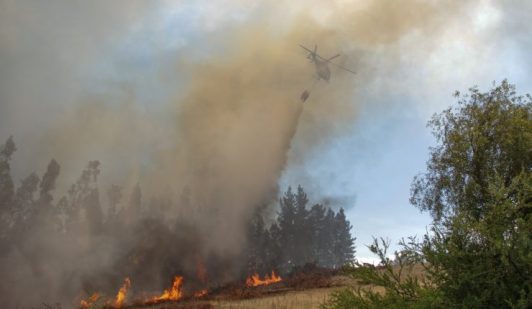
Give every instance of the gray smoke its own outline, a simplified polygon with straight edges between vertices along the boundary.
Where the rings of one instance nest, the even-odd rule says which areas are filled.
[[[102,162],[99,189],[104,212],[108,204],[102,193],[112,183],[122,185],[125,197],[140,182],[144,204],[152,198],[171,201],[164,217],[179,218],[194,226],[202,243],[199,251],[232,260],[245,244],[244,229],[255,210],[276,199],[279,180],[288,163],[298,166],[304,162],[307,154],[323,147],[329,138],[346,131],[356,121],[362,97],[357,95],[366,85],[393,71],[406,51],[422,48],[428,54],[437,46],[438,39],[448,26],[459,24],[480,2],[466,1],[377,0],[346,3],[340,1],[332,3],[299,1],[286,5],[258,2],[243,9],[248,4],[237,1],[221,8],[209,6],[205,16],[195,10],[200,35],[174,48],[151,45],[152,52],[142,60],[150,63],[151,72],[118,71],[118,79],[109,68],[96,69],[99,60],[117,52],[116,46],[124,37],[137,35],[150,42],[150,37],[141,33],[159,33],[156,26],[150,26],[165,9],[164,3],[152,4],[141,1],[116,2],[98,1],[54,1],[50,2],[2,1],[0,5],[0,139],[14,134],[19,149],[13,162],[13,173],[17,181],[34,170],[44,170],[49,160],[54,157],[61,166],[54,203],[58,201],[88,161],[98,159]],[[36,291],[30,303],[45,299],[72,299],[76,290],[91,290],[79,280],[91,272],[100,274],[124,254],[122,250],[136,241],[124,236],[123,248],[112,240],[89,236],[88,227],[60,243],[48,239],[46,234],[36,235],[28,251],[47,266],[34,281],[29,254],[15,251],[7,258],[11,266],[9,277],[24,283],[7,289],[17,299],[23,299],[27,288]],[[297,43],[313,46],[316,42],[324,56],[341,53],[340,63],[357,71],[357,76],[334,69],[331,83],[319,83],[304,106],[298,96],[312,83],[314,71]],[[352,201],[350,196],[321,196],[325,202]],[[400,42],[412,36],[418,38],[414,47],[405,48]],[[53,261],[34,250],[39,246],[47,248],[41,252],[53,252]],[[327,184],[329,178],[311,186],[316,191]],[[95,84],[87,75],[101,73]],[[187,203],[182,202],[182,191],[187,191]],[[224,23],[218,13],[230,15]],[[231,16],[232,9],[246,16]],[[73,259],[84,256],[83,265]],[[124,274],[111,272],[111,279]],[[143,79],[142,72],[155,80]],[[119,205],[125,211],[127,202]],[[166,235],[167,229],[156,232]]]

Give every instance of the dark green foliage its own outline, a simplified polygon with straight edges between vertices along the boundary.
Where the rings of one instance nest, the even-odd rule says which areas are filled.
[[[329,232],[330,228],[326,216],[327,209],[323,206],[319,204],[316,204],[310,209],[308,218],[310,225],[314,227],[312,232],[313,238],[313,251],[312,253],[318,265],[327,266],[327,261],[332,261],[332,253],[330,244],[335,241],[333,234]]]
[[[434,279],[437,283],[447,306],[469,308],[504,308],[519,307],[523,304],[531,305],[532,273],[532,216],[531,172],[532,166],[532,97],[515,96],[515,88],[504,81],[485,94],[473,88],[469,95],[461,98],[457,109],[449,109],[438,115],[429,123],[440,144],[432,150],[426,174],[414,180],[412,194],[412,202],[421,209],[430,211],[434,218],[433,237],[425,240],[422,249],[427,259],[437,271],[433,271]]]
[[[272,270],[272,265],[279,270],[284,260],[284,252],[285,248],[281,247],[282,243],[281,241],[282,237],[282,231],[279,227],[277,223],[274,222],[269,229],[269,236],[270,241],[266,244],[267,248],[266,252],[267,252],[268,257],[267,261],[268,263],[266,267],[271,269],[267,270],[268,271]]]
[[[436,221],[459,212],[473,220],[482,219],[492,198],[489,189],[490,185],[510,186],[514,178],[523,173],[530,173],[532,166],[532,130],[531,111],[532,105],[530,96],[516,96],[514,87],[505,81],[484,94],[475,88],[470,89],[470,94],[459,98],[458,108],[450,108],[432,118],[429,124],[440,145],[431,149],[431,154],[426,173],[415,178],[412,187],[411,202],[420,209],[430,211]]]
[[[302,187],[298,186],[297,192],[295,196],[296,205],[295,210],[294,233],[294,252],[295,254],[292,259],[295,262],[292,264],[297,264],[302,263],[299,261],[314,261],[315,257],[312,255],[313,247],[312,249],[313,237],[312,230],[315,228],[310,224],[309,217],[309,212],[307,208],[308,198]]]
[[[334,222],[333,226],[335,231],[334,232],[335,237],[334,244],[334,256],[335,260],[334,267],[340,267],[345,265],[347,261],[354,261],[354,240],[351,235],[350,231],[352,227],[346,217],[343,209],[340,209],[334,218]]]
[[[250,228],[248,232],[249,243],[248,252],[248,269],[253,272],[266,273],[271,272],[270,263],[270,254],[268,251],[267,247],[271,240],[269,231],[265,229],[265,225],[262,216],[256,215],[250,225]]]
[[[280,210],[278,214],[277,222],[273,223],[269,229],[264,227],[264,223],[261,216],[257,215],[250,229],[248,238],[250,243],[248,251],[248,265],[250,270],[265,273],[274,269],[283,273],[288,273],[296,267],[311,263],[325,267],[338,268],[353,262],[355,249],[354,244],[355,239],[351,237],[351,225],[345,216],[342,208],[336,214],[331,210],[318,204],[308,209],[308,198],[302,187],[298,187],[297,193],[293,194],[293,190],[289,187],[280,200]]]
[[[291,188],[289,187],[284,196],[280,198],[280,210],[278,216],[278,226],[281,232],[279,235],[279,239],[280,247],[283,249],[282,264],[278,265],[282,270],[287,271],[294,267],[294,258],[296,255],[296,215],[296,200]]]
[[[444,271],[434,273],[434,279],[438,283],[448,305],[469,308],[510,308],[514,307],[521,308],[520,303],[532,304],[530,293],[532,286],[532,233],[530,229],[532,222],[530,212],[524,216],[522,210],[530,206],[531,192],[531,176],[522,174],[515,178],[510,186],[506,187],[501,182],[490,186],[487,191],[491,196],[482,214],[483,220],[473,220],[461,212],[450,218],[446,219],[445,224],[433,227],[435,237],[426,239],[423,245],[423,251],[434,267]],[[520,191],[515,199],[507,197],[516,190]]]

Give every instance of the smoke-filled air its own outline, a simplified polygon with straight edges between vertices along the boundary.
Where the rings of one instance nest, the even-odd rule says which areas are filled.
[[[337,196],[329,189],[336,175],[324,175],[319,180],[307,178],[309,155],[321,151],[330,139],[348,133],[361,119],[360,109],[368,103],[368,90],[377,84],[389,90],[397,86],[392,76],[409,54],[425,58],[441,48],[440,39],[467,22],[471,11],[481,6],[483,1],[362,0],[356,1],[20,1],[1,0],[0,5],[0,143],[0,215],[0,308],[34,308],[43,304],[61,304],[63,308],[95,308],[94,304],[116,308],[128,305],[207,297],[211,291],[239,281],[250,286],[264,286],[282,281],[296,267],[312,262],[324,267],[337,268],[354,259],[355,246],[350,223],[343,210],[353,207],[355,197]],[[317,237],[315,250],[300,246],[315,241],[302,237],[292,244],[284,235],[290,208],[320,217],[333,234]],[[326,245],[334,242],[342,257],[327,255]],[[256,228],[268,231],[260,242],[253,236]],[[387,110],[387,104],[380,102],[376,109]],[[320,71],[320,62],[330,72]]]

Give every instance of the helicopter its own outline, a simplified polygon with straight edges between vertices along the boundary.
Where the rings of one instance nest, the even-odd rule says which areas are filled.
[[[329,58],[325,58],[317,54],[317,45],[314,46],[314,50],[310,50],[310,49],[300,44],[299,46],[304,49],[309,53],[307,57],[311,62],[315,64],[316,71],[318,79],[322,79],[329,82],[331,74],[330,70],[328,65],[329,63],[338,67],[339,68],[351,73],[356,74],[355,72],[338,64],[330,61],[340,56],[340,54],[337,54]]]
[[[356,74],[355,72],[351,70],[333,62],[331,60],[336,58],[340,56],[340,54],[337,54],[329,58],[325,58],[317,54],[317,45],[314,46],[314,50],[311,50],[303,45],[299,44],[300,47],[304,49],[309,53],[307,57],[311,62],[315,64],[317,79],[312,86],[313,87],[317,81],[321,79],[329,82],[331,76],[331,72],[329,68],[329,63],[341,69],[351,73]],[[310,90],[307,89],[302,93],[300,98],[302,102],[306,101],[310,95]]]

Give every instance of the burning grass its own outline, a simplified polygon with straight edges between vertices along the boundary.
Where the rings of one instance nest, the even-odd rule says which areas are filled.
[[[155,297],[154,297],[150,300],[153,302],[167,301],[169,300],[173,301],[177,301],[183,297],[182,287],[183,283],[183,277],[179,276],[175,276],[174,279],[173,283],[172,288],[164,291],[162,295]]]
[[[295,270],[285,278],[280,276],[274,271],[263,276],[256,273],[250,276],[244,281],[237,281],[208,290],[206,288],[199,290],[184,289],[185,280],[183,276],[175,276],[171,287],[165,290],[159,295],[136,298],[127,294],[133,284],[129,278],[125,279],[115,298],[107,301],[101,294],[96,293],[81,302],[80,307],[84,309],[93,308],[208,308],[219,307],[226,308],[228,303],[234,303],[237,308],[246,308],[247,305],[255,307],[252,303],[262,298],[271,299],[271,304],[281,302],[285,295],[300,295],[295,298],[302,298],[298,291],[306,291],[320,289],[325,290],[336,287],[345,283],[338,284],[338,271],[331,270],[309,264]],[[323,301],[324,295],[312,299]]]
[[[251,276],[247,278],[246,283],[247,287],[254,287],[262,285],[269,285],[273,283],[281,282],[282,278],[275,273],[275,271],[272,271],[270,276],[268,274],[263,278],[265,279],[260,279],[260,278],[259,274],[255,273]]]
[[[112,302],[112,307],[117,308],[121,308],[127,296],[127,292],[128,290],[131,286],[131,281],[129,278],[125,278],[124,283],[118,292],[113,303]]]

